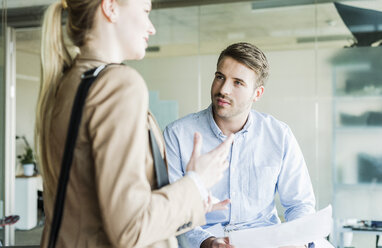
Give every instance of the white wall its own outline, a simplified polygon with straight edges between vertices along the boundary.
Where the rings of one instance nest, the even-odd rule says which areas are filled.
[[[35,112],[39,89],[40,81],[39,82],[40,74],[40,63],[39,54],[17,50],[16,55],[16,134],[20,136],[25,135],[31,146],[34,147],[34,136]],[[24,151],[24,144],[22,140],[16,140],[16,154],[18,155]]]

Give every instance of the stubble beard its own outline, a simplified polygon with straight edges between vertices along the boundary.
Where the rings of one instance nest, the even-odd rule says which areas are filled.
[[[232,104],[227,107],[220,107],[216,101],[213,101],[212,107],[213,109],[213,113],[218,117],[222,119],[227,119],[238,116],[246,112],[248,108],[251,109],[252,107],[252,103],[248,103],[248,105],[246,106],[236,106],[232,100],[229,102]]]
[[[231,104],[227,107],[223,107],[219,106],[217,102],[215,100],[213,103],[213,110],[215,114],[216,115],[220,118],[225,119],[232,117],[238,114],[236,110],[235,112],[234,106],[232,101],[230,102]]]

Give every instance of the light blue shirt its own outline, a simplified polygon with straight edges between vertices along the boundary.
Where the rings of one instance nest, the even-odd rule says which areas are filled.
[[[284,123],[267,114],[251,110],[246,123],[241,131],[237,132],[228,157],[229,167],[225,173],[223,179],[211,188],[211,194],[221,201],[230,198],[231,202],[228,206],[228,210],[220,210],[206,214],[207,225],[196,228],[178,237],[179,242],[182,247],[198,248],[204,240],[212,235],[204,229],[220,222],[226,231],[243,229],[276,224],[280,222],[275,205],[274,197],[277,189],[279,193],[281,203],[285,209],[285,219],[289,221],[314,212],[315,208],[315,199],[308,171],[302,153],[296,140],[289,127]],[[185,175],[187,165],[190,159],[193,148],[193,136],[196,131],[202,134],[203,140],[201,155],[208,152],[218,146],[226,138],[213,119],[211,106],[206,109],[197,113],[191,114],[172,123],[167,126],[164,133],[170,182],[174,182]]]

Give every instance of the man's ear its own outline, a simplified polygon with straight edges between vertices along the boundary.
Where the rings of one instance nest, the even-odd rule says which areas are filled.
[[[260,86],[255,89],[253,102],[255,102],[259,100],[263,94],[264,92],[264,86]]]
[[[101,5],[102,12],[103,14],[109,22],[113,23],[117,20],[118,16],[118,5],[117,0],[102,0]]]

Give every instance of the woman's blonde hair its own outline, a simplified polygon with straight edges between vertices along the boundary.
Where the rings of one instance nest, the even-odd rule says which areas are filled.
[[[42,73],[39,97],[36,112],[35,145],[37,152],[41,174],[50,174],[49,178],[53,178],[57,179],[47,165],[49,164],[48,159],[49,147],[46,146],[46,140],[50,137],[44,137],[50,128],[50,121],[52,113],[52,105],[55,95],[54,90],[66,70],[70,68],[73,62],[73,56],[69,52],[68,48],[65,44],[62,23],[62,17],[63,11],[67,11],[68,15],[67,22],[67,32],[72,43],[77,49],[85,44],[88,31],[92,28],[95,14],[97,9],[101,3],[101,0],[65,0],[54,3],[49,6],[44,15],[42,29],[41,56]]]

